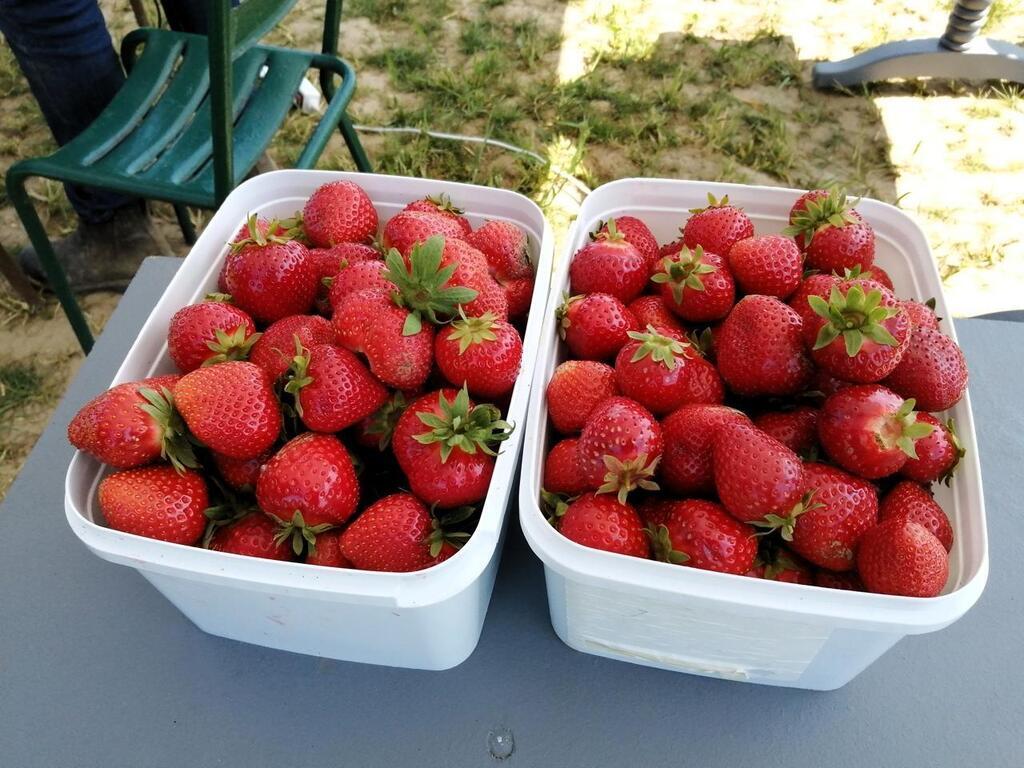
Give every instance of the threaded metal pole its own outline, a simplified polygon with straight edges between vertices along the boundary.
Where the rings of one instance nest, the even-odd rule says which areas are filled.
[[[954,51],[962,51],[975,39],[985,23],[991,6],[994,0],[957,0],[951,13],[946,30],[940,40],[940,45],[947,49]]]

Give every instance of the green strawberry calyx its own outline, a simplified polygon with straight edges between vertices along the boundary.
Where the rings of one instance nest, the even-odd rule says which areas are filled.
[[[460,305],[459,310],[460,319],[453,322],[451,326],[452,330],[448,337],[448,341],[457,341],[459,345],[459,355],[464,354],[471,345],[497,341],[497,336],[494,331],[497,319],[496,315],[489,311],[478,317],[467,317]]]
[[[714,338],[710,327],[706,327],[701,330],[694,329],[687,335],[690,340],[691,347],[699,353],[703,357],[707,357],[713,350]]]
[[[783,554],[778,554],[772,562],[764,564],[764,578],[773,580],[777,580],[779,576],[787,571],[800,571],[801,569],[797,563],[787,556]]]
[[[575,499],[564,494],[556,493],[541,489],[541,506],[546,515],[547,522],[557,528],[557,523],[564,515],[568,511],[569,503]]]
[[[281,234],[278,236],[288,240],[297,240],[304,243],[308,243],[304,229],[303,213],[300,209],[290,217],[276,221],[277,231]]]
[[[314,379],[308,375],[308,369],[310,362],[310,352],[302,344],[299,337],[296,333],[293,337],[296,353],[291,362],[287,382],[284,387],[284,391],[294,396],[295,411],[301,418],[303,411],[299,397],[301,389],[313,383]]]
[[[610,218],[602,225],[599,224],[598,230],[590,236],[593,241],[616,242],[622,242],[626,239],[624,234],[619,231],[614,218]]]
[[[716,267],[703,261],[704,253],[702,246],[698,246],[692,250],[684,245],[676,257],[666,257],[662,259],[661,269],[651,277],[651,281],[657,284],[665,284],[669,285],[674,300],[677,305],[682,304],[684,287],[703,292],[705,288],[701,275],[709,274],[716,271]]]
[[[308,526],[305,522],[301,511],[295,510],[290,520],[286,521],[274,515],[269,515],[278,523],[278,530],[274,536],[274,542],[279,545],[286,540],[290,539],[293,552],[299,557],[305,552],[310,555],[315,554],[316,548],[316,536],[335,527],[328,523],[321,524],[314,526]]]
[[[931,434],[934,428],[931,424],[917,420],[917,414],[914,410],[916,403],[915,399],[911,398],[904,401],[900,408],[888,418],[882,426],[877,436],[880,443],[886,449],[898,448],[911,459],[918,459],[915,446],[916,441]]]
[[[708,205],[704,207],[700,207],[689,209],[689,213],[696,215],[715,208],[735,207],[737,206],[730,206],[728,194],[724,195],[721,199],[717,199],[712,193],[708,192],[707,197]]]
[[[273,244],[283,244],[294,238],[289,235],[294,230],[289,227],[291,220],[280,221],[275,219],[267,222],[265,229],[260,227],[258,216],[253,212],[247,219],[248,237],[239,239],[230,244],[230,251],[236,252],[250,246],[264,247]]]
[[[611,455],[603,455],[603,461],[607,470],[604,479],[604,483],[598,488],[597,493],[615,493],[620,504],[625,504],[629,493],[638,488],[653,491],[660,490],[660,486],[652,479],[661,457],[657,456],[648,463],[647,453],[642,453],[633,459],[623,461]]]
[[[386,450],[391,441],[394,430],[401,415],[408,406],[408,401],[403,392],[399,390],[380,407],[375,413],[371,415],[366,430],[367,434],[379,436],[378,447],[380,451]]]
[[[465,210],[455,205],[447,193],[440,193],[439,195],[433,196],[427,195],[425,200],[433,205],[441,212],[450,213],[456,215],[461,215],[465,213]]]
[[[186,468],[198,469],[200,465],[196,457],[184,422],[174,406],[173,393],[166,387],[160,387],[159,391],[149,387],[139,387],[138,394],[146,401],[136,406],[155,421],[160,431],[161,457],[169,462],[179,474],[184,474]]]
[[[258,332],[247,335],[247,330],[245,324],[239,324],[232,332],[228,332],[220,328],[215,329],[215,339],[207,341],[206,345],[213,354],[202,362],[202,366],[205,367],[228,361],[234,361],[247,360],[252,347],[262,334]]]
[[[445,240],[441,235],[435,235],[416,245],[411,250],[407,262],[396,249],[391,249],[384,258],[387,268],[383,275],[395,285],[396,290],[392,292],[391,297],[395,304],[410,311],[403,328],[403,336],[419,334],[424,319],[435,325],[443,324],[456,315],[458,306],[472,301],[479,295],[476,290],[468,287],[448,284],[457,267],[454,263],[441,268]]]
[[[239,520],[255,510],[250,507],[239,506],[232,494],[223,503],[212,506],[204,510],[204,514],[207,519],[207,524],[200,544],[202,548],[208,549],[215,533],[221,528]]]
[[[660,524],[656,528],[646,527],[644,531],[650,541],[655,560],[675,564],[684,564],[690,560],[690,556],[685,552],[674,549],[667,526]]]
[[[636,363],[649,355],[654,362],[663,364],[669,371],[673,371],[678,363],[680,357],[685,358],[692,357],[691,350],[691,345],[661,334],[649,324],[646,332],[629,331],[627,336],[641,343],[630,358],[630,362]]]
[[[563,294],[563,300],[561,304],[555,311],[558,322],[558,333],[561,339],[565,339],[567,331],[571,326],[571,321],[569,315],[571,306],[584,298],[583,294],[572,296],[567,292]]]
[[[945,424],[949,437],[950,441],[955,453],[955,460],[948,470],[939,479],[948,487],[956,470],[959,466],[961,461],[966,454],[966,450],[956,430],[955,420],[951,418]]]
[[[853,211],[859,200],[849,202],[846,192],[842,188],[835,186],[829,189],[827,196],[819,199],[809,199],[805,201],[805,208],[794,213],[791,224],[783,230],[783,234],[791,236],[803,235],[808,242],[818,232],[831,227],[841,228],[851,224],[861,223]]]
[[[763,536],[771,533],[776,530],[780,531],[782,539],[788,542],[792,541],[798,518],[807,512],[824,507],[822,503],[812,500],[817,490],[811,490],[803,496],[801,500],[785,515],[770,513],[760,520],[752,521],[754,526],[761,529],[754,536]]]
[[[233,297],[231,294],[222,292],[212,292],[205,295],[203,300],[206,302],[233,304]]]
[[[514,426],[501,418],[501,412],[495,405],[487,404],[471,405],[467,388],[463,386],[451,403],[442,392],[438,392],[438,404],[443,414],[439,415],[432,412],[418,412],[417,416],[430,431],[413,436],[415,440],[424,445],[439,443],[442,463],[446,463],[452,452],[457,448],[467,454],[475,454],[479,451],[490,456],[498,456],[493,446],[511,436]]]
[[[885,321],[902,311],[898,308],[881,306],[882,294],[879,290],[864,291],[860,285],[855,284],[843,295],[837,286],[832,287],[828,301],[816,295],[808,296],[807,301],[812,310],[826,321],[820,329],[813,348],[817,350],[828,346],[841,336],[848,356],[855,357],[860,351],[866,339],[882,345],[898,347],[899,343],[884,326]]]
[[[423,541],[428,545],[429,553],[432,558],[438,557],[446,543],[457,550],[461,549],[472,535],[466,531],[452,530],[452,527],[469,521],[478,511],[474,506],[464,506],[448,512],[439,518],[431,509],[431,531]]]

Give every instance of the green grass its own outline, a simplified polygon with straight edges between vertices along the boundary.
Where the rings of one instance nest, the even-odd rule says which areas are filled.
[[[40,399],[43,395],[43,377],[36,369],[29,365],[21,363],[11,363],[0,367],[0,418],[32,401]]]

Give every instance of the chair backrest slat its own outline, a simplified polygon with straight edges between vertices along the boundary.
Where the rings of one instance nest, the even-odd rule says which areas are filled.
[[[290,10],[296,4],[296,0],[243,0],[232,12],[234,30],[233,39],[233,56],[236,58],[257,42],[271,30]]]

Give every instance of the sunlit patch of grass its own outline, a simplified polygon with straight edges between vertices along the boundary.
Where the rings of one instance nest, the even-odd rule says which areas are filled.
[[[0,420],[11,411],[22,407],[28,403],[42,398],[44,394],[44,378],[33,366],[22,363],[10,363],[0,367]]]

